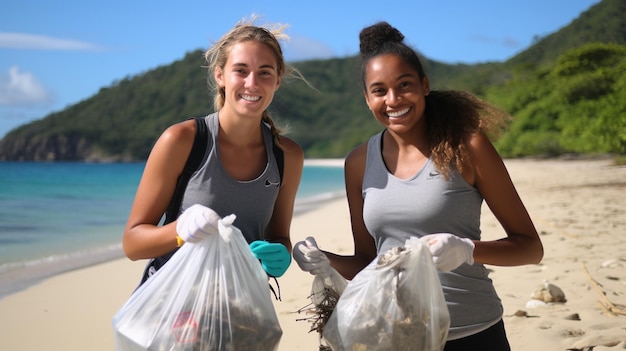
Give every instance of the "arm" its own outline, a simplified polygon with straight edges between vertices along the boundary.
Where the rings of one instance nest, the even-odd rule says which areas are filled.
[[[475,261],[486,264],[504,266],[512,266],[539,263],[543,256],[543,246],[532,221],[513,184],[503,161],[487,137],[481,133],[472,137],[469,147],[472,166],[473,183],[483,196],[487,204],[505,231],[506,237],[495,241],[475,242],[474,257]]]
[[[144,259],[156,257],[171,251],[177,247],[176,236],[176,222],[161,226],[157,226],[170,201],[174,191],[178,177],[181,173],[192,147],[195,134],[195,123],[192,119],[169,127],[159,138],[155,144],[146,163],[123,235],[123,249],[127,257],[132,260]]]
[[[275,201],[272,217],[265,231],[265,239],[270,242],[282,243],[290,253],[292,246],[290,239],[290,227],[292,219],[297,191],[301,180],[304,160],[304,154],[302,148],[291,139],[281,136],[281,144],[284,154],[284,172],[281,187],[276,202]]]
[[[346,192],[351,220],[351,224],[355,251],[353,256],[342,256],[327,252],[326,253],[333,267],[342,275],[347,279],[351,279],[376,257],[376,249],[374,240],[367,230],[363,218],[363,208],[362,185],[365,167],[366,153],[366,143],[355,149],[347,156],[344,167]]]

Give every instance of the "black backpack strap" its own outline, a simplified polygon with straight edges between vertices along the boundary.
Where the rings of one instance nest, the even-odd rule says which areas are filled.
[[[196,124],[196,133],[193,145],[183,170],[177,181],[176,187],[165,214],[165,219],[163,224],[167,224],[172,222],[177,219],[180,208],[182,203],[182,199],[190,178],[193,173],[198,169],[204,157],[208,143],[208,133],[206,123],[204,117],[194,117]],[[140,285],[144,283],[149,277],[166,263],[177,250],[177,248],[164,255],[151,259],[145,269],[141,280]]]
[[[281,182],[282,183],[283,176],[284,170],[284,153],[282,149],[273,141],[273,151],[275,158],[277,162],[277,165],[279,169],[279,173]]]
[[[173,197],[166,212],[166,218],[164,224],[169,223],[177,219],[182,202],[182,198],[191,175],[198,169],[204,157],[208,142],[208,129],[205,121],[205,117],[194,117],[196,124],[196,134],[193,146],[182,173],[179,177]],[[279,170],[280,179],[282,182],[284,170],[284,152],[273,140],[273,152],[275,156]]]
[[[176,187],[174,193],[166,211],[165,216],[164,224],[170,223],[177,219],[182,202],[183,196],[191,176],[199,167],[205,155],[208,143],[208,129],[205,121],[205,117],[194,117],[196,124],[196,133],[193,145],[183,170],[177,181]],[[177,248],[166,254],[150,260],[145,269],[140,285],[144,283],[151,275],[162,267],[173,255],[179,249]],[[273,152],[277,162],[281,182],[282,182],[284,170],[284,152],[273,140]]]
[[[194,117],[196,124],[196,133],[193,145],[183,170],[177,181],[175,191],[165,214],[166,216],[164,224],[172,223],[177,217],[182,203],[182,199],[191,175],[197,170],[204,157],[208,142],[208,136],[207,127],[203,117]]]

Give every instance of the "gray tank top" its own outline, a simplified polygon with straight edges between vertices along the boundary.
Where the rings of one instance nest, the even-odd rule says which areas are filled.
[[[362,195],[364,199],[363,218],[369,233],[374,237],[378,252],[382,253],[392,247],[403,246],[408,237],[439,233],[449,233],[479,241],[481,236],[480,225],[481,206],[483,199],[480,193],[466,182],[458,172],[452,171],[448,181],[436,170],[433,162],[429,159],[420,171],[409,179],[400,179],[391,174],[386,167],[381,152],[383,131],[368,139],[366,166],[362,188]],[[451,318],[451,326],[448,339],[451,340],[483,330],[500,320],[503,310],[500,300],[488,275],[488,270],[481,264],[464,264],[452,272],[439,272],[439,276],[447,303]]]
[[[208,129],[208,144],[204,159],[199,168],[191,177],[183,197],[181,212],[194,204],[201,204],[214,210],[222,217],[232,214],[237,215],[234,225],[240,229],[249,243],[256,240],[263,240],[265,229],[272,216],[274,206],[281,184],[278,166],[272,149],[273,143],[273,138],[270,128],[263,123],[262,130],[268,162],[263,172],[255,179],[248,181],[242,181],[232,178],[223,167],[219,157],[217,138],[219,128],[218,113],[213,113],[205,118]]]

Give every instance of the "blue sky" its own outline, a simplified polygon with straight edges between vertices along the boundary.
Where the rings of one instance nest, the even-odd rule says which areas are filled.
[[[0,139],[13,128],[70,106],[94,95],[98,90],[126,77],[130,77],[180,59],[189,51],[206,48],[241,19],[254,13],[262,16],[258,23],[287,23],[291,41],[283,45],[286,58],[290,62],[313,58],[344,57],[358,53],[358,32],[366,26],[384,19],[401,30],[410,44],[428,58],[449,63],[474,63],[490,61],[503,61],[530,46],[535,38],[550,34],[567,25],[600,0],[494,0],[384,1],[300,0],[214,1],[109,0],[105,2],[85,0],[8,0],[0,2]]]

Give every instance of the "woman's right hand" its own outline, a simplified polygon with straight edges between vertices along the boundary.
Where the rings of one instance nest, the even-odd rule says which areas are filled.
[[[293,256],[298,265],[301,269],[314,275],[324,274],[328,275],[332,268],[330,265],[330,261],[326,255],[319,249],[315,240],[313,237],[307,237],[306,239],[295,244],[293,250]]]
[[[219,233],[218,224],[219,220],[221,219],[217,213],[211,209],[203,205],[195,204],[188,208],[181,214],[177,220],[176,229],[178,236],[185,242],[196,243],[201,241],[207,237]]]

